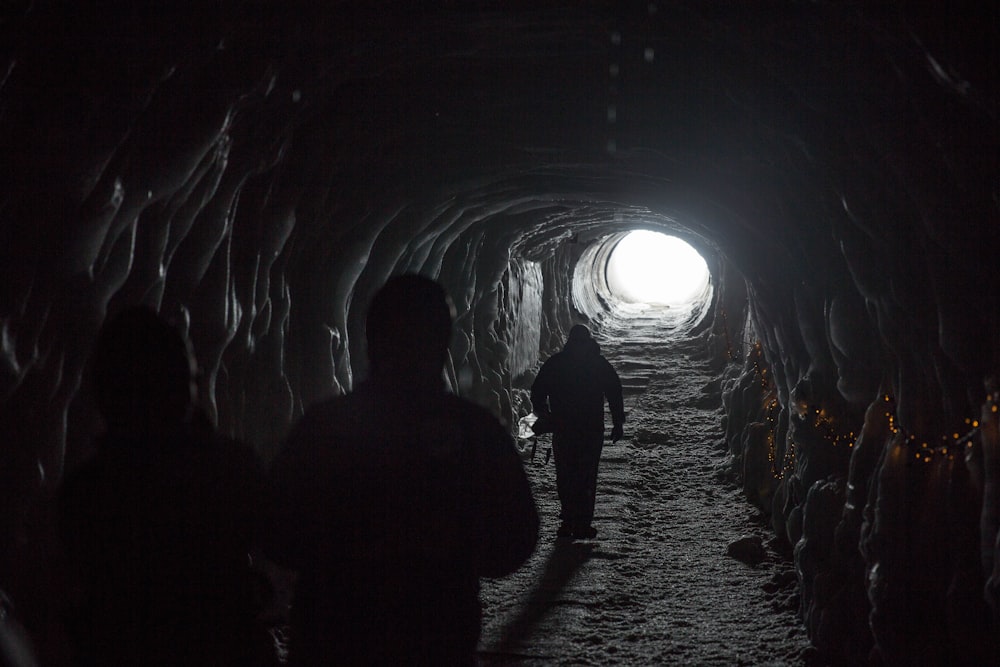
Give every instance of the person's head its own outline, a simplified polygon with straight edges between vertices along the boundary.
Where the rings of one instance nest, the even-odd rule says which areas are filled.
[[[366,322],[368,355],[373,377],[390,380],[413,381],[440,380],[451,336],[453,313],[451,302],[442,286],[429,278],[413,274],[406,274],[390,278],[374,297],[369,307]]]
[[[599,347],[596,341],[592,337],[588,329],[583,325],[577,324],[570,328],[564,349],[577,354],[587,354],[599,352]]]
[[[574,345],[579,344],[592,339],[592,337],[586,326],[579,324],[572,326],[569,332],[567,340],[567,344]]]
[[[179,425],[189,417],[195,398],[195,360],[187,339],[153,310],[143,306],[133,306],[124,309],[108,319],[101,331],[91,354],[89,371],[99,409],[111,434],[136,437],[156,436],[159,430]]]

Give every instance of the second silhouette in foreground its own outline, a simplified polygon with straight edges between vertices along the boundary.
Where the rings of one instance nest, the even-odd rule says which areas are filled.
[[[446,392],[442,377],[453,322],[444,289],[427,278],[410,275],[391,278],[373,299],[366,321],[371,378],[352,393],[311,407],[294,429],[272,469],[270,510],[264,533],[265,550],[277,561],[300,572],[292,610],[291,664],[474,665],[480,624],[479,577],[500,577],[518,568],[533,551],[537,537],[538,519],[528,481],[508,431],[489,412]]]
[[[588,539],[597,536],[593,524],[598,467],[604,440],[604,404],[607,399],[613,423],[611,438],[614,443],[622,437],[625,418],[621,381],[613,367],[600,353],[600,347],[583,324],[571,327],[564,349],[551,357],[542,366],[531,388],[531,403],[538,418],[547,422],[553,434],[553,447],[557,476],[557,489],[561,505],[559,536]]]

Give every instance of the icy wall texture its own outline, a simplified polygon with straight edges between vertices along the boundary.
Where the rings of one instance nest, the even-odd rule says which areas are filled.
[[[448,369],[450,384],[512,419],[519,414],[515,377],[531,366],[534,343],[543,356],[561,345],[568,327],[583,317],[573,303],[572,272],[586,249],[630,228],[651,227],[700,239],[713,272],[713,298],[703,331],[725,388],[727,442],[748,497],[768,512],[775,530],[793,546],[801,580],[803,617],[817,646],[844,662],[995,659],[999,581],[1000,461],[994,398],[983,381],[998,372],[998,180],[996,8],[952,2],[946,16],[923,15],[909,4],[669,2],[504,3],[467,0],[411,3],[172,3],[167,10],[131,3],[6,3],[0,16],[0,143],[5,169],[0,182],[0,545],[0,587],[15,593],[36,629],[45,583],[42,500],[83,456],[97,426],[82,375],[87,350],[107,312],[128,303],[147,302],[189,328],[203,367],[206,405],[225,430],[254,442],[266,457],[303,406],[329,393],[349,389],[365,372],[362,313],[371,293],[391,273],[410,269],[441,278],[454,297],[459,324]]]

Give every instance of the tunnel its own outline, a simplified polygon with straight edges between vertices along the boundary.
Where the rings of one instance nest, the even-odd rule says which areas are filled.
[[[1,7],[0,141],[6,165],[0,183],[0,513],[3,519],[0,586],[18,606],[26,629],[45,645],[46,601],[59,596],[49,506],[65,474],[86,459],[99,422],[83,373],[89,350],[106,316],[132,304],[147,304],[183,326],[198,354],[205,407],[221,431],[252,444],[266,462],[305,407],[330,394],[349,392],[366,374],[364,310],[373,293],[391,275],[416,271],[446,285],[457,311],[446,373],[449,390],[487,407],[512,428],[531,411],[525,392],[538,365],[561,347],[572,324],[620,322],[629,309],[608,288],[608,257],[629,231],[648,230],[679,238],[702,255],[710,275],[695,304],[672,315],[714,372],[727,465],[748,505],[757,508],[794,565],[799,618],[826,664],[996,664],[1000,602],[1000,495],[998,226],[998,9],[990,3],[835,2],[430,0],[422,3],[237,1],[157,3],[22,1]]]

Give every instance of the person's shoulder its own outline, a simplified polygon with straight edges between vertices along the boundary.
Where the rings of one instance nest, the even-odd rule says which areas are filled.
[[[372,402],[365,392],[355,392],[325,399],[310,406],[300,418],[294,423],[283,441],[278,457],[286,462],[295,461],[295,465],[319,465],[321,461],[329,462],[354,450],[357,444],[370,438],[377,427],[378,420],[374,416]]]
[[[568,349],[561,349],[549,356],[549,360],[557,363],[561,361],[570,357],[571,353]]]
[[[614,370],[614,366],[605,356],[601,355],[597,355],[596,357],[601,365]]]
[[[324,432],[350,430],[352,424],[358,417],[371,411],[371,397],[364,387],[355,392],[329,397],[314,404],[307,408],[295,427],[296,431],[312,432],[319,431]]]
[[[605,357],[602,355],[597,356],[597,361],[599,365],[601,374],[609,381],[612,381],[616,378],[618,378],[618,373],[613,364]]]
[[[565,350],[560,350],[549,357],[543,364],[541,370],[550,370],[557,369],[565,365],[570,359],[570,354]]]

